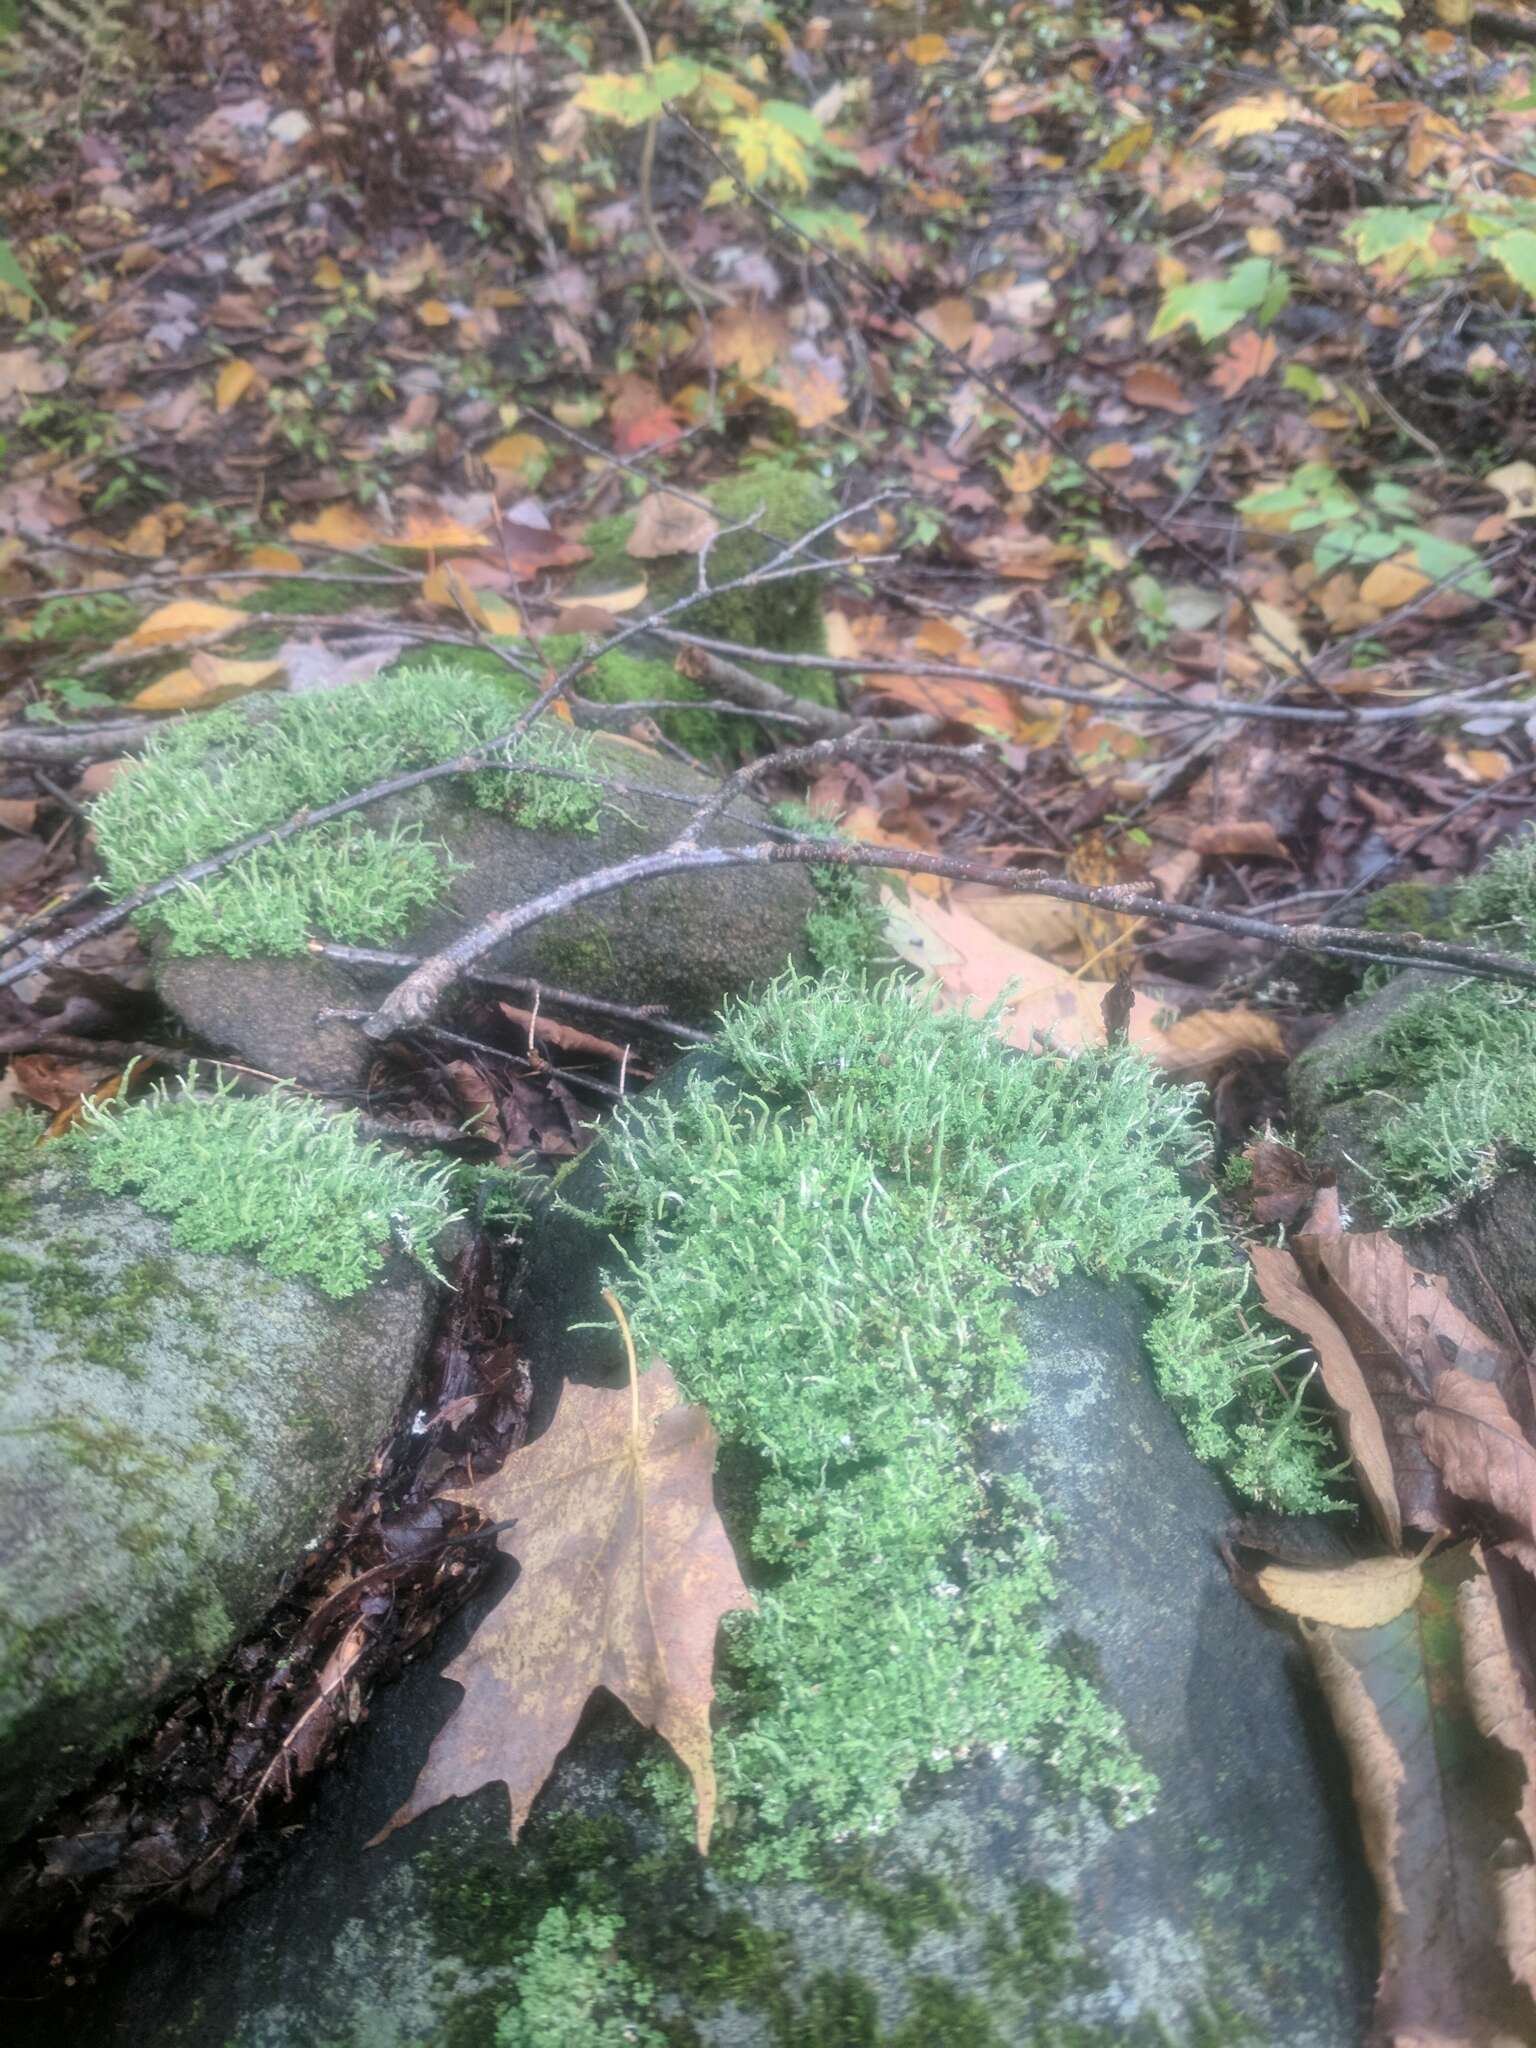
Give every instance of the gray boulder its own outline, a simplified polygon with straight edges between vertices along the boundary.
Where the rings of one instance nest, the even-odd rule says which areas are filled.
[[[338,1302],[305,1281],[277,1278],[246,1257],[178,1250],[168,1221],[96,1191],[68,1159],[0,1179],[0,1334],[0,1841],[11,1840],[141,1728],[156,1704],[200,1677],[268,1607],[306,1546],[324,1535],[400,1404],[428,1333],[431,1285],[420,1267],[395,1257],[372,1287]]]
[[[602,895],[500,946],[480,963],[487,972],[529,976],[606,1000],[659,1005],[685,1023],[707,1024],[726,998],[778,973],[791,960],[807,965],[804,924],[817,899],[802,868],[745,867],[665,878]],[[677,798],[707,797],[713,785],[679,763],[618,739],[593,738],[593,767],[626,787],[606,795],[595,832],[535,829],[478,807],[442,783],[372,806],[367,819],[376,829],[413,825],[464,866],[441,903],[419,917],[392,947],[413,955],[431,953],[493,912],[534,899],[572,879],[668,844],[692,814]],[[351,1090],[363,1082],[374,1050],[354,1021],[325,1014],[370,1008],[403,971],[345,965],[319,958],[170,957],[160,948],[156,972],[162,996],[198,1037],[265,1070],[322,1090]],[[738,802],[735,819],[705,834],[706,845],[743,845],[759,839],[757,806]]]
[[[432,1813],[370,1851],[365,1846],[405,1799],[456,1693],[435,1675],[507,1585],[454,1625],[432,1660],[378,1699],[348,1761],[323,1784],[308,1826],[271,1886],[242,1900],[213,1927],[167,1929],[89,1996],[29,2018],[23,2039],[55,2038],[62,2024],[106,2048],[152,2040],[158,2048],[560,2048],[676,2042],[722,2048],[1162,2048],[1233,2041],[1282,2048],[1353,2048],[1364,2039],[1374,1960],[1368,1895],[1345,1772],[1296,1644],[1232,1591],[1215,1551],[1229,1506],[1154,1390],[1134,1293],[1078,1281],[1018,1307],[1040,1373],[1030,1414],[994,1444],[996,1468],[1027,1467],[1058,1522],[1061,1650],[1095,1674],[1163,1788],[1155,1813],[1118,1829],[1018,1758],[982,1759],[936,1780],[884,1839],[850,1848],[823,1883],[746,1883],[693,1857],[634,1794],[633,1767],[650,1747],[612,1705],[596,1702],[516,1848],[507,1841],[505,1796],[495,1787]],[[543,1340],[589,1312],[597,1257],[578,1268],[564,1229],[537,1259],[523,1333]],[[548,1377],[582,1355],[579,1338],[534,1355]]]

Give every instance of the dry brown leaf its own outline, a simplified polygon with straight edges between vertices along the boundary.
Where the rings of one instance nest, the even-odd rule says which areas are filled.
[[[929,331],[939,336],[948,347],[956,351],[963,350],[969,343],[976,330],[977,322],[974,310],[966,299],[956,296],[939,299],[921,314],[921,324]]]
[[[1503,1526],[1504,1548],[1536,1574],[1536,1451],[1516,1422],[1498,1385],[1449,1367],[1437,1376],[1432,1404],[1414,1418],[1419,1437],[1452,1492],[1462,1501],[1490,1509]]]
[[[508,1787],[514,1841],[595,1688],[604,1687],[667,1741],[694,1779],[699,1849],[707,1850],[716,1801],[709,1716],[715,1639],[722,1615],[753,1606],[711,1498],[717,1438],[703,1409],[683,1406],[671,1370],[659,1362],[629,1387],[616,1390],[566,1384],[552,1425],[539,1440],[513,1453],[496,1476],[447,1496],[504,1525],[498,1544],[521,1563],[516,1584],[443,1674],[463,1688],[463,1697],[437,1736],[410,1797],[376,1839],[451,1798],[500,1780]]]
[[[1209,376],[1209,383],[1226,396],[1234,397],[1251,383],[1267,374],[1277,360],[1277,344],[1272,336],[1262,335],[1251,329],[1242,329],[1229,340],[1221,358]]]
[[[1385,1538],[1395,1551],[1402,1545],[1402,1525],[1392,1460],[1380,1417],[1361,1368],[1339,1326],[1309,1288],[1299,1265],[1289,1250],[1252,1245],[1249,1253],[1262,1299],[1270,1312],[1306,1337],[1317,1356],[1322,1382],[1341,1420],[1343,1436],[1361,1489]]]
[[[1179,381],[1169,370],[1156,363],[1143,363],[1132,368],[1125,377],[1122,389],[1128,402],[1143,408],[1156,409],[1179,415],[1186,415],[1194,411],[1194,404],[1186,395]]]
[[[1457,1592],[1457,1614],[1462,1638],[1466,1691],[1479,1734],[1517,1759],[1523,1768],[1516,1829],[1511,1828],[1510,1850],[1493,1876],[1498,1895],[1501,1946],[1517,1981],[1536,1992],[1536,1901],[1529,1879],[1530,1844],[1536,1843],[1536,1714],[1516,1664],[1495,1587],[1487,1574],[1479,1545],[1472,1552],[1485,1569],[1464,1581]],[[1517,1837],[1524,1835],[1524,1855]]]
[[[1162,1031],[1157,1056],[1169,1071],[1187,1073],[1242,1056],[1281,1058],[1285,1055],[1284,1040],[1274,1016],[1242,1006],[1224,1010],[1206,1009],[1190,1012]]]
[[[1231,857],[1253,857],[1289,860],[1291,856],[1272,825],[1263,820],[1241,820],[1200,826],[1190,835],[1190,844],[1193,850],[1203,855]]]
[[[1344,1629],[1364,1629],[1388,1624],[1414,1605],[1422,1590],[1423,1576],[1418,1559],[1396,1556],[1359,1559],[1349,1564],[1312,1569],[1271,1563],[1256,1572],[1257,1583],[1272,1606],[1301,1619]]]
[[[1420,1413],[1435,1402],[1439,1380],[1451,1368],[1502,1387],[1514,1364],[1511,1355],[1462,1315],[1433,1277],[1412,1265],[1398,1243],[1386,1233],[1348,1233],[1333,1227],[1337,1191],[1323,1190],[1309,1230],[1294,1239],[1291,1247],[1314,1294],[1338,1325],[1360,1367],[1377,1410],[1392,1459],[1403,1523],[1430,1532],[1451,1528],[1458,1519],[1448,1489],[1416,1426]]]
[[[568,1053],[620,1062],[624,1056],[624,1047],[539,1012],[500,1002],[497,1006],[505,1017],[525,1034],[529,1052],[537,1059],[541,1043],[546,1043]],[[632,1063],[628,1070],[632,1076],[637,1070]]]
[[[641,502],[625,552],[634,559],[645,560],[680,554],[698,555],[719,533],[719,522],[704,505],[665,491],[653,491]]]
[[[1131,466],[1136,460],[1135,450],[1126,442],[1122,440],[1099,445],[1090,451],[1086,459],[1088,468],[1097,471],[1115,471]]]

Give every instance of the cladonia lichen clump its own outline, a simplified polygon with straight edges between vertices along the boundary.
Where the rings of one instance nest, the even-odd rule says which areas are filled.
[[[256,706],[227,708],[165,730],[93,806],[91,817],[107,885],[117,898],[164,878],[261,831],[405,771],[451,759],[509,729],[528,694],[446,660],[339,689]],[[144,911],[141,921],[164,932],[171,953],[297,954],[316,932],[349,943],[380,943],[400,933],[415,912],[437,901],[458,869],[446,851],[409,822],[378,828],[365,809],[253,853],[201,882],[191,882]],[[464,778],[475,802],[535,829],[595,832],[601,803],[583,737],[556,723],[539,722],[516,742],[515,759],[538,774],[497,766]]]
[[[646,1353],[666,1357],[689,1399],[706,1405],[723,1441],[722,1487],[753,1566],[758,1614],[730,1618],[718,1751],[724,1807],[738,1822],[736,1854],[748,1872],[804,1870],[827,1841],[887,1827],[917,1774],[993,1746],[1019,1746],[1126,1816],[1144,1809],[1153,1789],[1115,1714],[1056,1653],[1043,1614],[1052,1596],[1052,1524],[1026,1478],[988,1463],[988,1446],[1028,1402],[1028,1362],[1012,1310],[1014,1289],[1044,1290],[1074,1271],[1138,1282],[1152,1300],[1148,1343],[1162,1387],[1200,1456],[1224,1464],[1243,1492],[1291,1510],[1326,1506],[1327,1432],[1280,1388],[1280,1351],[1247,1314],[1246,1275],[1179,1177],[1209,1149],[1190,1092],[1168,1088],[1132,1053],[1021,1057],[985,1021],[940,1012],[901,989],[790,978],[725,1015],[721,1039],[734,1079],[692,1074],[681,1093],[621,1109],[603,1146],[603,1220],[628,1248],[614,1280]]]
[[[1332,1102],[1368,1095],[1372,1109],[1371,1156],[1365,1163],[1370,1194],[1387,1224],[1406,1228],[1445,1214],[1494,1181],[1515,1158],[1536,1156],[1536,1093],[1530,1084],[1536,1055],[1536,996],[1528,989],[1448,976],[1410,996],[1349,1056],[1328,1072],[1322,1095]],[[1497,850],[1484,869],[1454,890],[1445,934],[1536,958],[1536,832],[1528,832]]]
[[[144,1209],[173,1218],[172,1243],[191,1251],[249,1253],[275,1274],[308,1279],[334,1298],[344,1298],[364,1288],[384,1266],[393,1244],[432,1270],[435,1241],[452,1217],[446,1169],[432,1171],[357,1137],[355,1112],[329,1113],[312,1099],[280,1087],[260,1096],[236,1095],[228,1085],[200,1093],[195,1066],[174,1089],[157,1087],[133,1102],[87,1105],[84,1130],[71,1142],[93,1186],[106,1193],[129,1193]]]

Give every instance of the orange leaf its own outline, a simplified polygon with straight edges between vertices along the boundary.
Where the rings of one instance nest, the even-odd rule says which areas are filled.
[[[1154,408],[1181,415],[1194,411],[1193,402],[1186,397],[1178,380],[1171,372],[1154,363],[1143,363],[1135,367],[1126,375],[1123,386],[1124,395],[1128,402],[1146,408]]]
[[[930,67],[943,61],[950,55],[950,46],[944,36],[928,32],[914,37],[902,44],[903,52],[912,63],[920,67]]]
[[[1226,396],[1234,396],[1251,382],[1267,374],[1276,360],[1277,348],[1273,337],[1259,335],[1255,330],[1243,329],[1230,340],[1222,357],[1210,374],[1209,382]]]
[[[1086,466],[1095,471],[1119,470],[1129,466],[1136,460],[1135,450],[1123,440],[1099,445],[1088,454]]]
[[[920,318],[923,327],[940,338],[950,348],[958,351],[966,347],[975,333],[977,322],[974,311],[964,298],[951,296],[941,299],[926,309]]]
[[[439,328],[452,324],[454,314],[448,305],[438,299],[430,298],[420,303],[415,310],[420,323],[433,328]]]
[[[492,544],[489,537],[458,520],[441,514],[415,513],[408,516],[402,534],[383,543],[393,551],[439,553],[459,550],[488,548]]]
[[[222,365],[216,381],[216,411],[221,414],[230,411],[250,389],[256,378],[255,368],[243,358],[232,358]]]
[[[353,506],[341,503],[326,506],[315,519],[297,521],[288,528],[290,540],[319,544],[347,551],[363,550],[378,545],[382,537],[375,527]]]
[[[116,642],[112,652],[126,652],[229,632],[250,623],[248,614],[243,611],[188,598],[159,607],[138,624],[130,634]]]

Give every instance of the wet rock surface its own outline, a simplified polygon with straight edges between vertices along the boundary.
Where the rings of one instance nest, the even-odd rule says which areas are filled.
[[[267,1608],[308,1544],[322,1536],[390,1424],[429,1334],[431,1284],[419,1267],[394,1259],[375,1285],[343,1303],[301,1281],[276,1278],[247,1258],[178,1250],[169,1222],[95,1190],[63,1160],[6,1184],[7,1223],[0,1251],[0,1701],[0,1839],[11,1840],[140,1728],[154,1705],[201,1676]]]
[[[499,946],[480,963],[486,972],[528,976],[606,1000],[661,1007],[684,1022],[707,1024],[724,999],[806,958],[802,930],[816,898],[802,868],[743,867],[659,879],[601,895]],[[593,740],[593,769],[626,787],[606,794],[595,832],[529,828],[483,809],[439,784],[373,805],[368,822],[379,831],[413,825],[464,865],[439,903],[390,944],[390,951],[431,954],[493,912],[530,901],[572,879],[669,844],[693,814],[683,798],[706,798],[713,786],[680,763],[619,739]],[[160,994],[196,1036],[273,1074],[328,1091],[355,1088],[365,1080],[373,1049],[347,1013],[370,1008],[404,970],[345,966],[319,958],[167,957],[156,959]],[[742,800],[734,820],[705,832],[704,844],[740,846],[762,837],[753,821],[766,815]]]
[[[511,1578],[450,1628],[431,1661],[378,1697],[347,1761],[323,1783],[307,1825],[270,1880],[207,1927],[171,1926],[142,1942],[118,1973],[87,1996],[27,2016],[19,2039],[42,2042],[66,2025],[108,2048],[496,2048],[499,2042],[671,2041],[723,2048],[1106,2048],[1115,2043],[1267,2042],[1282,2048],[1349,2048],[1362,2040],[1373,1972],[1370,1904],[1342,1766],[1295,1644],[1232,1591],[1214,1547],[1230,1511],[1219,1483],[1195,1461],[1156,1392],[1139,1343],[1137,1298],[1087,1282],[1018,1303],[1035,1361],[1036,1398],[1024,1421],[995,1441],[998,1466],[1025,1465],[1057,1520],[1061,1649],[1091,1669],[1163,1788],[1156,1812],[1117,1830],[1017,1758],[981,1758],[931,1782],[888,1837],[839,1849],[824,1883],[737,1883],[726,1857],[704,1867],[637,1791],[632,1766],[651,1744],[599,1699],[516,1848],[507,1841],[505,1795],[493,1787],[366,1848],[408,1793],[456,1690],[435,1676]],[[530,1945],[554,1905],[622,1914],[615,1969],[654,1987],[655,2000],[625,2032],[541,2033],[524,2007]],[[552,1238],[544,1327],[579,1300],[565,1244]],[[550,1373],[583,1355],[580,1335],[540,1361]]]

